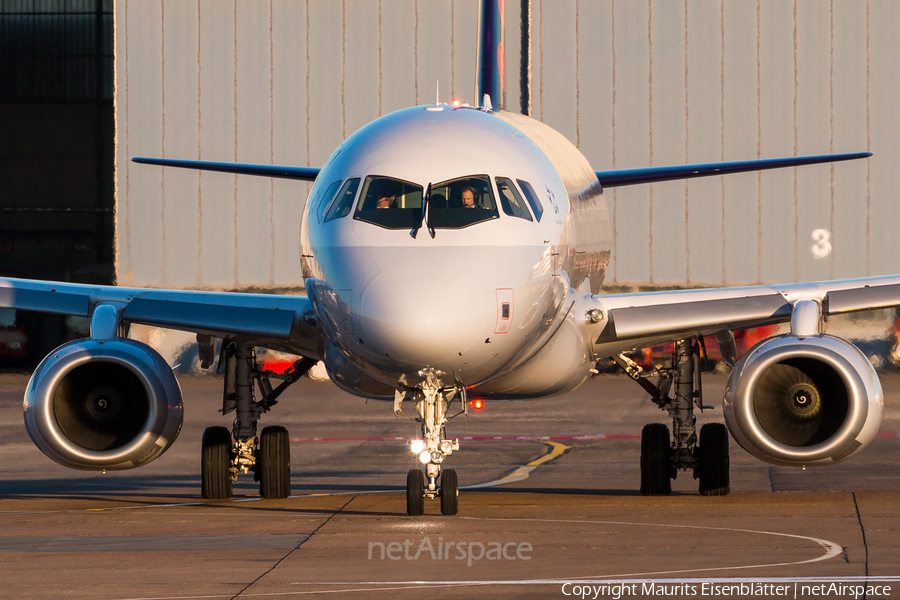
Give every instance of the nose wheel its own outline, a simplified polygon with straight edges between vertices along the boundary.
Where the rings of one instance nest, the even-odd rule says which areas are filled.
[[[412,516],[421,516],[424,512],[424,500],[426,496],[430,497],[439,496],[441,503],[441,514],[448,516],[456,515],[458,511],[458,483],[457,474],[454,469],[444,469],[440,476],[440,489],[431,489],[426,484],[425,474],[421,470],[413,469],[408,472],[406,493],[407,503],[407,515]]]
[[[413,469],[408,472],[407,479],[407,514],[410,516],[421,516],[424,512],[425,482],[424,474],[421,470]]]
[[[440,493],[442,514],[449,516],[456,515],[458,511],[458,483],[456,471],[453,469],[444,469],[441,475],[441,486]]]

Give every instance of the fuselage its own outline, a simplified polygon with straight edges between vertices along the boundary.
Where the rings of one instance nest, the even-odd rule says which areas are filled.
[[[609,219],[602,190],[587,160],[568,140],[548,126],[522,115],[443,105],[413,107],[384,116],[354,133],[334,152],[318,176],[307,203],[301,227],[301,261],[308,292],[327,339],[324,360],[334,381],[349,390],[364,395],[387,395],[397,385],[415,386],[428,369],[469,388],[491,390],[491,385],[529,361],[565,328],[567,299],[574,294],[596,293],[603,281],[610,253]]]

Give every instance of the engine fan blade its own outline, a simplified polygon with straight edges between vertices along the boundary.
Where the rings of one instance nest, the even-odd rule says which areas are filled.
[[[813,380],[803,370],[791,365],[780,363],[769,368],[760,379],[754,398],[754,404],[759,422],[772,437],[781,442],[793,446],[803,446],[810,441],[821,424],[823,416],[821,395]]]

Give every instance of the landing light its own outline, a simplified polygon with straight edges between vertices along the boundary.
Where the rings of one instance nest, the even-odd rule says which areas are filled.
[[[427,464],[431,461],[432,457],[430,452],[427,450],[425,450],[420,453],[418,457],[419,461],[423,464]]]
[[[473,408],[477,410],[481,410],[483,407],[483,401],[484,400],[480,399],[469,400],[469,405],[473,407]]]
[[[410,449],[412,453],[417,454],[421,453],[425,446],[424,440],[415,439],[410,441]]]

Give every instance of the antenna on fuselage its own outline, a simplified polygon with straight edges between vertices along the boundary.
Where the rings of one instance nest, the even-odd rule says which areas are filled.
[[[482,0],[479,17],[479,36],[477,52],[476,81],[476,102],[482,100],[485,96],[489,96],[493,105],[493,110],[501,110],[505,104],[505,57],[503,37],[503,0]]]

